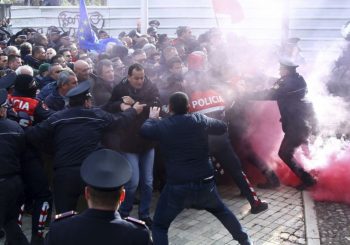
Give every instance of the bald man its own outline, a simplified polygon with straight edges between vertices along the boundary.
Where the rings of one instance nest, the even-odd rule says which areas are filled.
[[[89,80],[90,79],[90,75],[92,71],[89,65],[86,61],[81,60],[77,60],[74,64],[74,71],[78,79],[78,81],[79,83],[83,81]]]

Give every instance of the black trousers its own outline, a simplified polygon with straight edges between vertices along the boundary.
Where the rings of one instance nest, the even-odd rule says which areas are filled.
[[[296,148],[303,144],[307,142],[307,139],[308,135],[306,134],[293,132],[286,132],[282,141],[278,154],[279,156],[287,165],[304,183],[308,184],[313,182],[313,177],[307,172],[304,169],[296,160],[294,157],[294,155]]]
[[[26,204],[33,204],[32,217],[32,235],[37,235],[43,231],[44,226],[39,224],[40,216],[43,209],[49,208],[47,217],[50,217],[50,213],[52,204],[52,195],[49,186],[48,181],[41,158],[35,150],[30,148],[25,155],[25,159],[23,162],[22,178],[24,183]]]
[[[0,178],[0,228],[4,228],[6,235],[6,241],[10,244],[16,244],[25,245],[29,244],[26,238],[21,229],[17,223],[18,216],[23,196],[23,185],[20,176],[17,175],[12,177],[4,179]]]
[[[243,194],[248,200],[252,207],[257,202],[256,198],[251,190],[249,185],[244,176],[240,161],[237,155],[234,151],[232,147],[227,133],[218,136],[214,135],[209,135],[209,150],[211,155],[214,156],[223,167],[225,171],[227,171],[231,176]]]
[[[83,194],[84,188],[84,184],[80,176],[80,167],[69,167],[55,170],[54,172],[53,193],[56,212],[58,214],[78,209],[77,208],[77,205],[80,195]]]

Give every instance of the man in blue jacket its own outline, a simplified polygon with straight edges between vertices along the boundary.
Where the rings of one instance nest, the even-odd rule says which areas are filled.
[[[153,234],[154,244],[168,244],[168,230],[171,223],[182,210],[186,208],[193,208],[206,210],[218,218],[236,240],[241,244],[252,244],[248,236],[243,230],[241,225],[233,213],[228,209],[219,196],[216,187],[214,179],[214,171],[211,163],[209,159],[208,134],[219,135],[224,133],[228,130],[226,124],[222,121],[210,118],[198,113],[189,114],[189,101],[187,95],[181,92],[176,92],[169,98],[169,110],[173,115],[163,120],[159,120],[159,108],[151,108],[150,113],[150,117],[142,126],[139,134],[148,139],[160,141],[160,146],[165,158],[166,177],[167,181],[159,199],[155,213],[152,230]]]

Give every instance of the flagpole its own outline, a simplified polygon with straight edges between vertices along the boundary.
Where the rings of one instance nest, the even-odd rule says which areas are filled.
[[[220,29],[220,25],[219,22],[218,17],[215,10],[213,1],[209,1],[213,4],[210,5],[212,5],[212,9],[214,13],[216,24],[218,29],[219,27]]]
[[[140,0],[141,10],[141,33],[143,34],[147,34],[148,22],[149,17],[148,16],[149,1],[147,0]]]

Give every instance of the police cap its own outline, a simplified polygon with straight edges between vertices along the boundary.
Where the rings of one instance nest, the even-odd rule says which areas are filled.
[[[293,61],[287,58],[280,58],[279,62],[281,66],[288,68],[296,68],[300,65],[297,64]]]
[[[67,92],[66,97],[70,98],[74,98],[80,96],[92,97],[89,91],[91,87],[90,81],[84,81],[78,84],[78,85]]]
[[[6,90],[4,89],[0,89],[0,106],[3,107],[7,105],[7,98],[8,94]]]
[[[0,89],[8,89],[14,86],[17,75],[16,77],[16,73],[12,72],[0,78]]]
[[[109,149],[101,149],[90,154],[84,161],[81,167],[80,173],[83,180],[87,185],[97,189],[106,190],[115,190],[117,189],[129,181],[131,177],[132,171],[131,167],[127,159],[122,156],[121,154]]]

